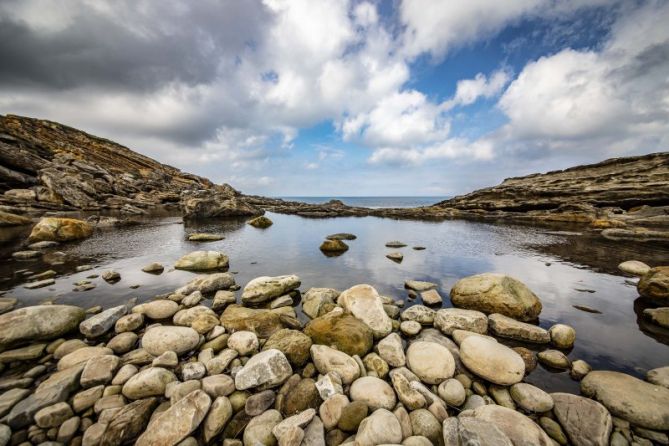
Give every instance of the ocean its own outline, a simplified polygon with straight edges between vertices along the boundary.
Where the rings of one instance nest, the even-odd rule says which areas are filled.
[[[292,201],[299,201],[312,204],[320,204],[335,199],[340,200],[349,206],[373,208],[402,208],[426,206],[432,205],[449,198],[445,196],[323,196],[319,197],[311,196],[284,196],[276,198]]]

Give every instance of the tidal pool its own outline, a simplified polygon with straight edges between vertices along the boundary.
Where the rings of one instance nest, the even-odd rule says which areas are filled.
[[[498,272],[508,274],[524,282],[542,299],[543,307],[539,323],[545,329],[558,322],[573,326],[577,333],[576,345],[569,355],[570,359],[584,359],[596,369],[618,370],[639,376],[649,369],[666,365],[669,358],[669,332],[646,322],[640,314],[648,305],[637,296],[634,278],[625,277],[615,268],[619,262],[636,258],[651,265],[666,264],[669,259],[669,245],[609,241],[597,236],[547,228],[462,221],[431,222],[383,219],[374,217],[356,218],[313,219],[268,213],[275,225],[265,230],[248,226],[244,220],[214,220],[196,224],[182,224],[180,217],[166,216],[149,218],[141,225],[98,231],[88,240],[65,244],[46,251],[44,258],[31,261],[14,261],[10,253],[19,249],[27,236],[26,229],[4,230],[0,235],[0,279],[0,290],[6,290],[4,297],[16,297],[21,307],[49,300],[89,307],[99,304],[106,308],[136,297],[140,302],[175,289],[194,277],[194,273],[173,270],[171,266],[180,256],[195,250],[221,250],[230,257],[230,271],[235,273],[237,283],[243,287],[252,278],[264,275],[297,274],[302,280],[301,291],[314,287],[330,287],[342,290],[359,283],[370,283],[382,294],[405,300],[407,306],[419,303],[421,299],[409,300],[403,285],[407,278],[437,282],[446,307],[451,305],[448,296],[451,287],[459,278],[483,272]],[[568,372],[549,371],[539,366],[526,380],[548,390],[578,392],[578,383],[570,379]],[[357,236],[346,253],[337,257],[326,257],[318,248],[325,236],[337,232],[350,232]],[[25,276],[48,269],[58,271],[55,285],[35,290],[24,289]],[[99,277],[90,279],[97,288],[83,292],[73,292],[74,283],[110,269],[118,271],[123,278],[112,286]],[[215,232],[225,236],[224,240],[204,243],[187,241],[186,236],[193,232]],[[167,267],[161,275],[144,274],[140,268],[151,262],[161,262]],[[384,256],[393,251],[403,252],[404,260],[396,264]],[[398,239],[409,246],[398,249],[385,247],[385,242]],[[75,267],[84,264],[94,265],[92,270],[76,273]],[[579,311],[574,304],[599,310],[601,314]],[[413,250],[412,246],[425,246],[426,250]],[[55,260],[63,260],[61,264],[49,264]],[[536,350],[543,347],[523,345]]]

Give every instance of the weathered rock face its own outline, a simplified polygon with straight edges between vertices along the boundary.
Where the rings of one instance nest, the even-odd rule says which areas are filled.
[[[637,286],[638,291],[641,296],[651,300],[661,305],[669,305],[669,266],[661,266],[650,269],[646,274],[644,274],[641,278]]]
[[[256,216],[261,215],[265,212],[251,204],[236,191],[232,187],[225,185],[202,190],[184,191],[181,196],[181,207],[184,218],[192,220],[207,218],[238,217]]]
[[[12,345],[28,341],[53,339],[76,329],[86,316],[84,310],[78,307],[63,305],[43,305],[22,308],[0,315],[0,349],[4,349]]]
[[[487,314],[499,313],[521,321],[528,321],[536,319],[541,312],[542,304],[537,296],[521,282],[511,277],[501,274],[485,273],[464,278],[458,281],[451,290],[450,296],[453,304],[459,307],[480,311]]]

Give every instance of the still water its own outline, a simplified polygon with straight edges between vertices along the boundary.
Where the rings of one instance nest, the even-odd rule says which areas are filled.
[[[640,316],[647,304],[639,299],[632,279],[617,272],[616,264],[633,258],[654,265],[668,263],[669,247],[652,244],[606,241],[600,237],[539,228],[460,221],[429,222],[401,221],[371,217],[360,218],[310,219],[269,213],[274,225],[265,230],[250,227],[243,220],[211,221],[197,225],[183,225],[179,217],[150,218],[144,225],[98,231],[89,239],[56,247],[39,260],[18,262],[11,259],[10,253],[19,249],[26,230],[5,231],[0,238],[17,240],[0,243],[0,290],[7,290],[5,296],[18,298],[21,306],[39,303],[48,299],[88,307],[99,304],[106,308],[133,298],[143,301],[176,288],[194,277],[193,273],[173,270],[170,266],[181,256],[191,251],[203,249],[224,251],[230,258],[230,271],[236,274],[237,283],[243,286],[252,278],[263,275],[298,274],[302,280],[302,292],[311,287],[332,287],[342,290],[359,283],[370,283],[383,294],[404,300],[407,295],[403,285],[406,278],[438,282],[445,306],[450,306],[448,295],[451,286],[461,277],[484,272],[506,273],[523,281],[542,299],[543,307],[539,324],[546,328],[557,322],[573,325],[577,333],[576,347],[568,354],[571,359],[585,359],[596,369],[620,370],[639,376],[648,369],[669,364],[669,332],[646,323]],[[539,367],[527,380],[547,390],[578,391],[578,384],[565,373],[556,373]],[[337,232],[349,232],[357,235],[358,239],[348,242],[350,250],[339,257],[325,257],[318,248],[325,236]],[[24,289],[21,285],[29,271],[36,273],[52,268],[59,273],[54,286],[35,290]],[[84,292],[73,292],[74,283],[92,274],[100,274],[109,269],[120,272],[123,280],[110,286],[100,278],[91,279],[97,288]],[[214,232],[224,234],[225,240],[203,243],[187,242],[186,235],[193,232]],[[141,272],[143,265],[158,261],[166,266],[165,272],[157,276]],[[386,248],[384,243],[399,239],[410,246],[398,250]],[[384,257],[394,250],[405,254],[402,263],[398,264]],[[43,261],[57,258],[55,251],[66,253],[64,264],[52,265]],[[600,310],[600,315],[577,310],[572,305],[584,305]],[[94,270],[74,273],[75,266],[93,264]],[[412,250],[417,245],[426,246],[424,251]],[[407,306],[419,302],[406,300]]]

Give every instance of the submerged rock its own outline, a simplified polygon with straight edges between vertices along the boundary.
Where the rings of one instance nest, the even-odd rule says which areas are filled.
[[[403,254],[399,252],[394,252],[386,255],[387,258],[397,263],[401,263],[403,259]]]
[[[225,237],[221,235],[217,234],[205,233],[193,233],[188,236],[188,241],[202,242],[215,241],[219,241],[224,239]]]
[[[520,281],[506,275],[493,273],[485,273],[464,278],[458,281],[451,290],[450,296],[454,306],[481,311],[487,314],[498,313],[522,321],[531,321],[538,317],[542,309],[542,305],[538,297]]]
[[[29,238],[30,243],[42,241],[53,241],[62,242],[87,238],[91,236],[93,232],[93,227],[85,221],[69,218],[44,217],[33,228]]]
[[[77,329],[85,317],[85,311],[78,307],[66,305],[42,305],[22,308],[0,315],[0,350],[13,345],[28,341],[45,340],[56,338]]]

